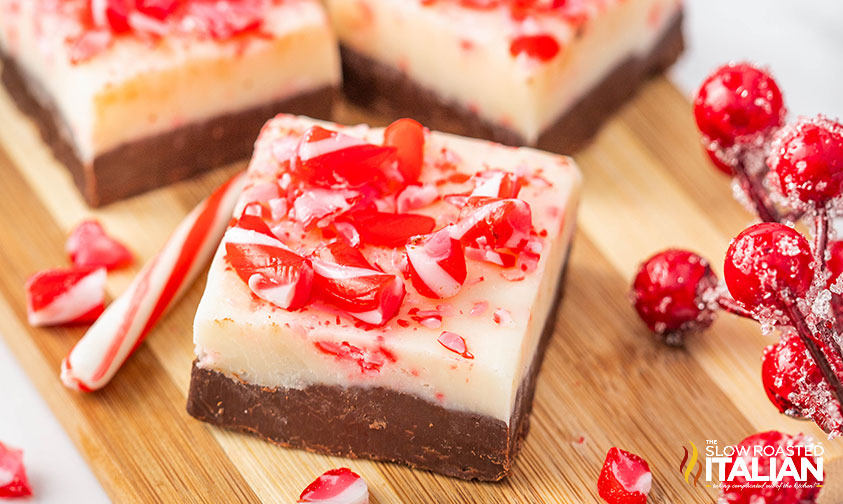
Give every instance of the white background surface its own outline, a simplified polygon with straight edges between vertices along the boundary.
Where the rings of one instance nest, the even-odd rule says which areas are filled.
[[[793,114],[810,115],[821,113],[835,117],[843,117],[843,0],[687,0],[685,31],[689,48],[671,73],[672,78],[690,95],[712,68],[731,59],[746,59],[765,64],[772,70],[784,91],[786,103]],[[94,503],[109,502],[99,485],[0,337],[0,441],[25,449],[25,460],[36,497],[28,502],[49,503]]]

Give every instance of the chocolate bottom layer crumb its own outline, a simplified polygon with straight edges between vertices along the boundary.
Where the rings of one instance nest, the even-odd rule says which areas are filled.
[[[529,416],[532,406],[538,372],[552,334],[564,285],[564,272],[556,290],[556,301],[546,323],[533,361],[519,388],[513,413],[509,423],[487,416],[448,409],[415,396],[380,387],[372,388],[313,385],[303,389],[269,388],[247,383],[219,372],[200,368],[194,361],[187,403],[187,412],[196,418],[221,427],[252,434],[282,446],[339,456],[396,462],[458,478],[497,481],[507,476],[529,427]]]
[[[178,181],[219,166],[248,158],[252,153],[255,139],[264,123],[278,113],[302,114],[321,119],[330,119],[336,90],[332,87],[325,87],[244,110],[220,115],[204,121],[188,124],[173,130],[127,143],[96,156],[92,163],[83,163],[78,157],[65,122],[54,105],[37,100],[31,83],[19,66],[11,57],[1,52],[2,72],[0,78],[18,107],[34,120],[44,141],[50,146],[56,158],[68,168],[77,186],[89,205],[95,207],[109,203]]]
[[[461,135],[487,139],[514,146],[528,145],[526,139],[519,133],[502,125],[490,122],[480,117],[461,104],[443,98],[437,92],[423,87],[399,69],[379,62],[343,45],[341,52],[343,75],[343,90],[349,101],[365,108],[373,109],[393,119],[400,117],[412,117],[429,128]],[[651,75],[661,72],[672,64],[682,52],[684,44],[681,28],[683,15],[679,12],[661,39],[647,56],[628,58],[615,68],[598,84],[541,134],[535,146],[552,152],[571,153],[585,146],[594,136],[603,122],[633,95],[639,85]]]

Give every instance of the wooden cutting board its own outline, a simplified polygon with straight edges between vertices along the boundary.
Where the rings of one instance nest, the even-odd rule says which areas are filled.
[[[109,494],[118,502],[293,502],[303,487],[326,469],[346,465],[361,474],[369,484],[373,503],[409,502],[597,502],[596,481],[607,449],[616,445],[644,456],[655,474],[651,503],[708,503],[716,499],[716,489],[686,483],[679,469],[684,446],[704,447],[707,439],[730,445],[757,431],[775,429],[825,436],[810,423],[794,421],[778,414],[765,396],[760,383],[760,352],[775,336],[762,336],[754,323],[723,315],[708,332],[694,337],[684,349],[671,349],[657,342],[639,322],[628,301],[628,286],[639,262],[668,245],[693,249],[709,258],[719,273],[728,240],[751,222],[751,216],[732,199],[729,181],[707,165],[702,155],[687,99],[663,78],[657,78],[606,126],[595,143],[576,156],[585,176],[584,194],[562,310],[540,376],[529,435],[510,478],[498,485],[465,482],[389,464],[335,458],[288,450],[201,423],[186,415],[185,402],[192,359],[192,318],[205,283],[202,278],[168,315],[105,390],[85,396],[62,387],[58,374],[60,362],[85,329],[80,328],[32,329],[26,323],[23,284],[35,270],[67,264],[63,248],[66,234],[83,217],[100,218],[110,233],[132,247],[142,261],[155,253],[184,214],[242,164],[95,211],[86,208],[67,174],[40,141],[32,124],[18,112],[4,92],[0,97],[0,332]],[[826,442],[824,503],[843,503],[843,441]],[[135,271],[110,274],[108,292],[112,298],[125,289]],[[340,120],[379,122],[343,107]]]

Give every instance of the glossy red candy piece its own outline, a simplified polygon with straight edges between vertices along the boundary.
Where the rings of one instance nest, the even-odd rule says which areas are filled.
[[[358,475],[347,468],[339,468],[327,471],[305,488],[299,498],[298,503],[346,504],[367,504],[369,500],[369,492],[365,481]]]
[[[124,33],[129,31],[130,27],[128,18],[133,6],[133,0],[90,0],[91,15],[97,27],[110,29],[114,33]]]
[[[182,0],[136,0],[136,6],[137,10],[147,15],[159,20],[165,20],[177,9],[182,2]]]
[[[459,220],[454,228],[453,236],[467,246],[516,249],[522,247],[529,239],[532,226],[531,210],[529,204],[522,200],[516,199],[505,199],[485,197],[474,197],[469,199],[460,211]]]
[[[409,276],[413,286],[421,295],[431,298],[447,298],[455,296],[460,290],[465,281],[467,273],[464,251],[460,242],[450,236],[451,229],[446,227],[430,235],[415,237],[406,247],[407,256],[409,267]]]
[[[77,225],[71,233],[66,243],[66,249],[72,262],[77,266],[104,267],[110,270],[126,266],[132,263],[133,257],[130,251],[123,245],[106,234],[101,225],[95,220],[86,220]]]
[[[32,492],[23,463],[23,451],[8,446],[0,442],[0,498],[14,498],[31,496]]]
[[[341,241],[335,241],[315,249],[310,259],[315,273],[314,284],[314,298],[333,306],[352,317],[369,324],[377,326],[383,325],[397,313],[406,294],[402,279],[374,268],[358,250]]]
[[[52,269],[39,272],[31,276],[25,283],[28,321],[32,326],[40,326],[90,323],[97,319],[104,309],[106,274],[105,268],[89,267],[75,267],[67,269]]]
[[[195,22],[199,30],[209,37],[218,40],[226,40],[244,33],[257,30],[262,26],[264,15],[263,1],[257,0],[244,0],[220,2],[213,0],[193,0],[187,3],[187,16]]]
[[[544,62],[552,60],[559,53],[561,48],[558,41],[552,35],[546,34],[537,34],[535,35],[525,35],[515,38],[510,45],[510,54],[514,57],[524,54],[531,58]]]
[[[426,234],[432,231],[435,226],[435,220],[428,216],[416,214],[395,214],[369,210],[355,212],[349,216],[349,220],[356,228],[363,244],[391,247],[402,247],[412,236]]]
[[[276,237],[261,218],[250,215],[243,215],[235,225],[226,232],[224,239],[227,260],[237,274],[249,287],[256,296],[280,308],[292,311],[301,308],[309,301],[313,283],[313,270],[306,259],[290,250]]]
[[[356,187],[368,184],[385,185],[387,181],[387,165],[395,159],[396,147],[380,146],[367,143],[361,139],[323,128],[315,125],[303,134],[291,167],[294,175],[308,183],[324,187],[337,186],[347,186]]]
[[[467,350],[467,346],[464,338],[457,334],[449,331],[443,331],[437,340],[442,346],[451,351],[458,354],[467,359],[474,359],[474,355]]]
[[[648,463],[638,455],[613,447],[608,452],[598,480],[598,492],[601,498],[609,504],[645,504],[652,484],[652,476]]]
[[[394,147],[399,170],[403,177],[405,184],[413,184],[419,180],[423,163],[425,138],[423,125],[412,119],[404,118],[391,123],[384,131],[384,146]]]

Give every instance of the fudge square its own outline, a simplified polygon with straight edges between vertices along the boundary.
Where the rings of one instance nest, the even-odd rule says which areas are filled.
[[[344,91],[352,101],[395,117],[410,116],[435,129],[517,145],[529,145],[564,154],[578,148],[595,133],[601,122],[627,99],[642,80],[672,64],[683,48],[680,0],[327,0],[326,4],[342,48]]]
[[[282,111],[330,118],[332,97],[341,80],[337,43],[318,0],[241,0],[222,2],[199,0],[0,0],[0,56],[4,86],[22,110],[32,117],[57,158],[67,166],[88,204],[97,206],[173,182],[212,167],[249,157],[255,137],[266,119]]]
[[[249,182],[212,264],[194,324],[195,359],[187,406],[190,415],[213,424],[257,435],[280,445],[329,454],[392,461],[465,479],[499,480],[508,474],[526,431],[539,367],[553,328],[563,274],[575,225],[581,174],[570,158],[425,130],[418,122],[402,118],[384,129],[323,123],[283,114],[264,125],[248,170]]]

